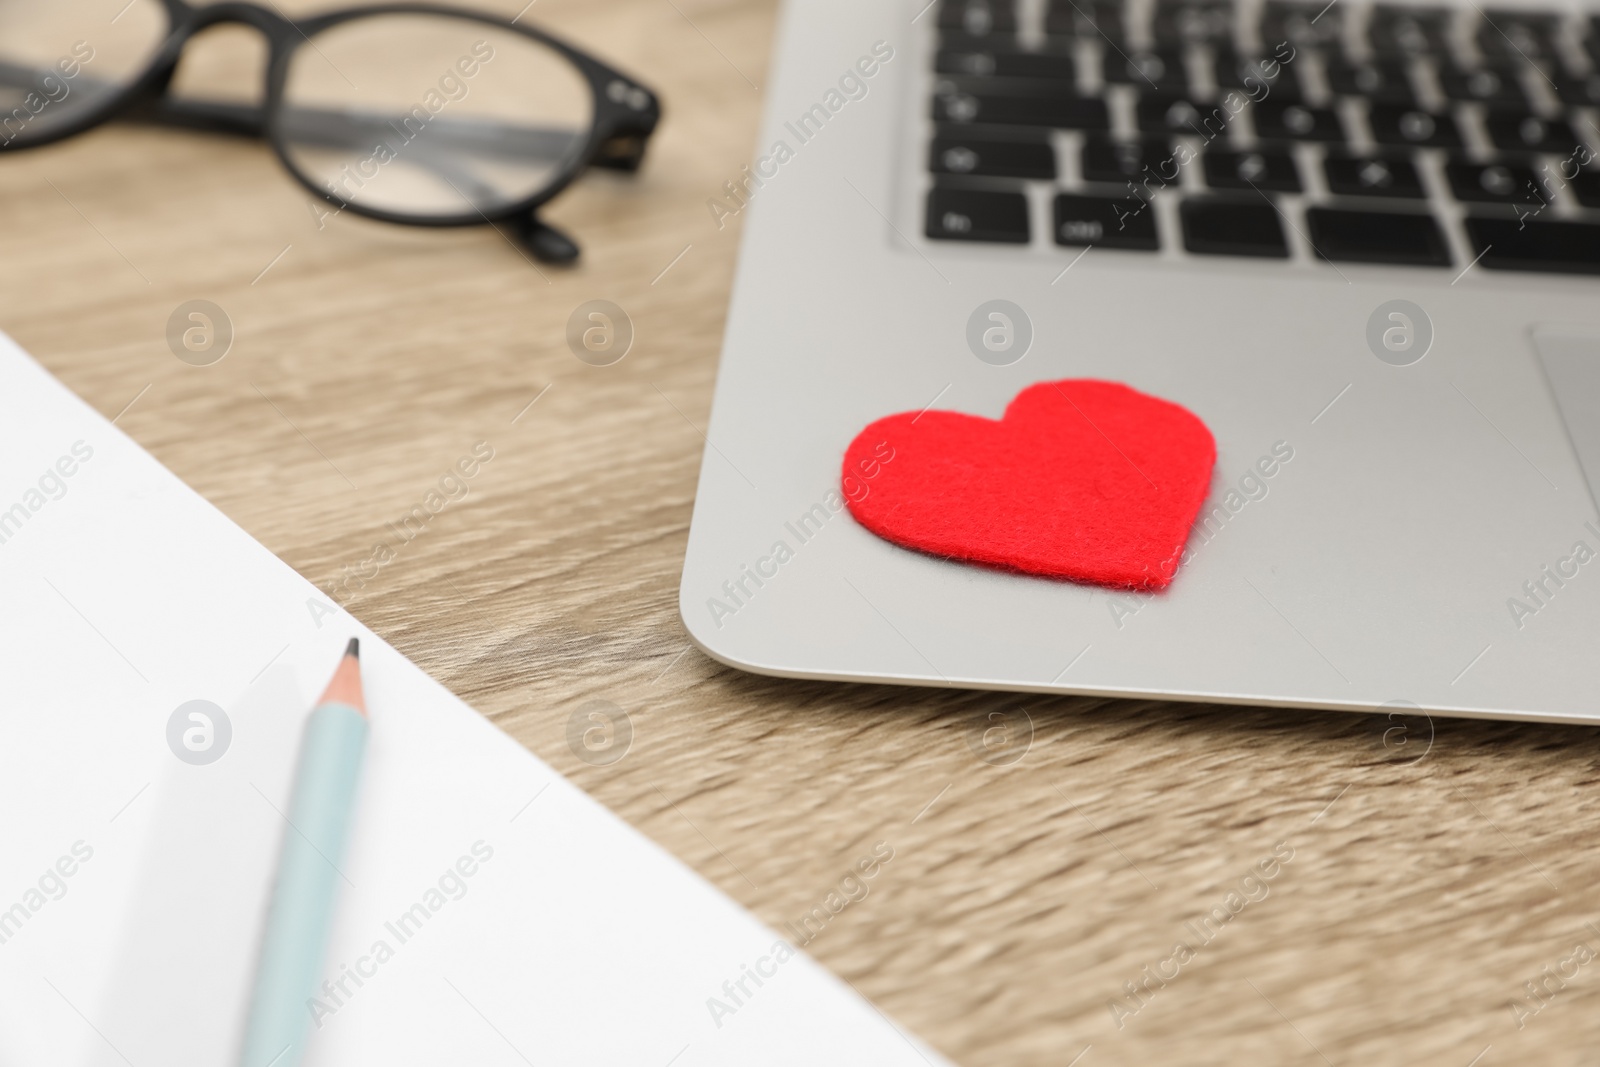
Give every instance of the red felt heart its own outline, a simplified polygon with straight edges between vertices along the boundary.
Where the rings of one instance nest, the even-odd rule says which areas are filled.
[[[905,412],[877,420],[856,436],[845,454],[843,490],[853,516],[870,531],[895,544],[944,557],[1028,573],[1116,587],[1150,590],[1166,588],[1177,570],[1188,533],[1207,492],[1215,460],[1215,443],[1205,424],[1185,408],[1114,382],[1071,379],[1033,384],[1014,397],[1000,421],[947,411]]]

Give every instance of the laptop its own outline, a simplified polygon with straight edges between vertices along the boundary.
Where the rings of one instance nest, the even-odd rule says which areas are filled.
[[[682,620],[703,651],[741,669],[783,677],[1513,719],[1596,722],[1600,709],[1600,12],[1535,3],[1499,7],[1172,0],[788,0],[754,160],[707,197],[708,226],[744,230],[680,592]],[[994,419],[1029,384],[1067,379],[1107,379],[1185,406],[1212,430],[1217,461],[1181,567],[1165,591],[1141,593],[1006,572],[909,550],[876,537],[852,519],[840,478],[845,448],[872,421],[898,412],[953,411]]]

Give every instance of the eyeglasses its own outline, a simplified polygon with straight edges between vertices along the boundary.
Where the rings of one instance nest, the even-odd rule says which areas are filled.
[[[341,211],[414,226],[457,226],[508,222],[534,257],[549,263],[571,263],[580,253],[573,239],[538,220],[537,211],[590,165],[635,172],[661,113],[656,95],[633,79],[539,30],[474,12],[423,4],[396,4],[338,11],[294,21],[267,7],[233,1],[196,7],[185,0],[0,0],[0,151],[33,147],[66,138],[118,117],[209,131],[264,137],[296,180]],[[223,23],[243,23],[261,32],[268,42],[264,102],[258,105],[175,98],[167,93],[184,46],[198,31]]]

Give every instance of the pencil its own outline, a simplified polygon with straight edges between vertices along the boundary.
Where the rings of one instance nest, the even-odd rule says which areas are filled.
[[[268,912],[239,1067],[293,1067],[300,1062],[309,1033],[311,1003],[323,965],[342,872],[338,870],[355,804],[358,779],[368,728],[360,675],[358,639],[352,638],[326,689],[309,718],[304,733],[278,868]]]

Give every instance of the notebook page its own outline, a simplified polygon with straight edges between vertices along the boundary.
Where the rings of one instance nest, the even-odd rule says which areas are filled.
[[[728,1064],[936,1064],[944,1061],[682,864],[589,798],[339,609],[0,335],[0,918],[0,1066],[230,1064],[236,1054],[274,863],[283,834],[300,727],[349,636],[359,635],[372,732],[323,989],[306,1007],[314,1028],[307,1064]],[[221,711],[172,725],[184,706]]]

